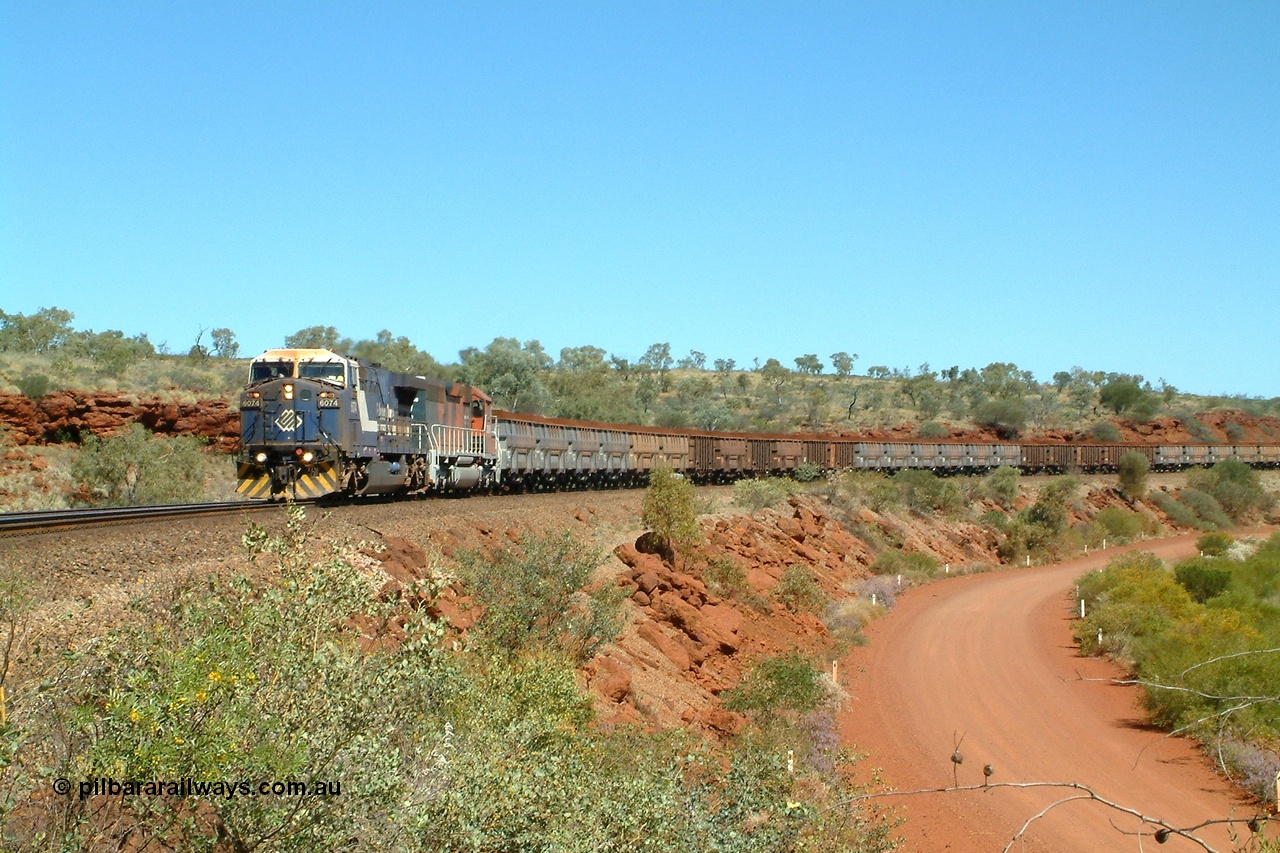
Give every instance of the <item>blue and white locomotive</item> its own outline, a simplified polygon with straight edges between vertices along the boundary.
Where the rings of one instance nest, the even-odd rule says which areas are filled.
[[[396,492],[484,489],[496,485],[498,476],[497,434],[491,398],[470,386],[388,371],[375,364],[320,349],[272,349],[252,360],[249,383],[241,394],[241,440],[237,492],[249,498],[316,498],[335,493],[368,495]]]

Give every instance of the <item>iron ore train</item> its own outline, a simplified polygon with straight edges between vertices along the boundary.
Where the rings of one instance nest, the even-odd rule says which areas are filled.
[[[1145,454],[1153,470],[1172,470],[1236,459],[1256,467],[1280,467],[1280,444],[1131,445],[1112,443],[967,442],[962,440],[871,441],[818,434],[768,435],[590,423],[497,411],[484,391],[468,386],[389,371],[375,364],[320,349],[272,349],[252,360],[249,383],[240,396],[241,436],[237,491],[248,498],[314,498],[335,495],[554,489],[642,485],[656,466],[667,466],[697,482],[728,482],[739,478],[788,474],[805,465],[831,470],[893,471],[917,467],[941,473],[980,473],[1005,465],[1033,473],[1116,471],[1120,456],[1129,450]]]

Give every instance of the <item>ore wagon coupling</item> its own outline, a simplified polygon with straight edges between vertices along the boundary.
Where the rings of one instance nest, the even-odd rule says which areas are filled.
[[[939,473],[983,473],[1005,465],[1028,473],[1115,472],[1122,455],[1133,450],[1146,456],[1152,470],[1175,470],[1233,459],[1255,467],[1280,468],[1280,444],[1215,444],[1147,445],[1115,443],[974,442],[961,440],[876,441],[816,434],[768,435],[583,422],[498,411],[487,394],[473,387],[390,371],[371,363],[320,349],[273,349],[252,360],[248,385],[240,395],[241,437],[237,491],[246,498],[315,498],[332,495],[491,491],[533,491],[641,486],[655,467],[668,467],[698,483],[723,483],[743,478],[790,474],[805,464],[825,471],[926,469]]]

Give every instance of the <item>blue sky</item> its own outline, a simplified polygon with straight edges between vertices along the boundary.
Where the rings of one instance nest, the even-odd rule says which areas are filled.
[[[232,327],[246,352],[263,350],[305,325],[327,324],[356,339],[390,328],[445,362],[500,335],[541,341],[550,353],[586,343],[635,359],[654,341],[739,362],[843,351],[860,354],[856,369],[1013,361],[1044,379],[1071,366],[1142,374],[1194,392],[1280,396],[1280,3],[996,3],[441,3],[9,2],[0,7],[0,309],[26,313],[53,304],[75,312],[77,327],[142,332],[185,351],[201,328]]]

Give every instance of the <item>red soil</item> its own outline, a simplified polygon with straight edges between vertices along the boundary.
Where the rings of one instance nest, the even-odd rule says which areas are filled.
[[[993,764],[992,782],[1075,782],[1089,786],[1100,796],[1181,827],[1231,815],[1246,820],[1260,810],[1215,774],[1205,756],[1186,740],[1166,737],[1145,725],[1138,688],[1111,684],[1124,675],[1106,660],[1079,656],[1071,636],[1074,578],[1104,565],[1120,548],[1050,567],[968,576],[915,589],[900,599],[895,610],[868,628],[869,645],[847,656],[848,696],[841,720],[846,739],[868,755],[867,764],[883,769],[884,782],[898,791],[982,784],[984,764]],[[1002,850],[1027,820],[1052,803],[1083,792],[1064,789],[997,787],[975,792],[914,795],[887,802],[901,805],[907,819],[902,831],[910,850],[965,853]],[[1013,849],[1021,851],[1126,851],[1155,848],[1154,827],[1094,802],[1070,802],[1034,822]],[[1193,535],[1137,546],[1169,560],[1194,554]],[[1197,832],[1217,850],[1233,849],[1226,827],[1217,826]],[[1204,849],[1175,836],[1161,850]],[[951,756],[959,740],[963,764],[953,766]],[[1237,823],[1236,832],[1247,839],[1249,830]]]

